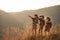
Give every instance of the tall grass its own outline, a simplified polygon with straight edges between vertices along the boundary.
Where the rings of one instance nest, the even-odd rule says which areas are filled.
[[[32,34],[31,28],[29,31],[29,28],[27,28],[25,33],[23,35],[25,36],[22,36],[22,40],[60,40],[60,27],[54,27],[56,28],[52,28],[50,32],[50,35],[41,36],[40,34],[40,37],[37,30],[37,36],[34,36],[34,34]]]
[[[43,35],[43,36],[40,35],[39,36],[38,29],[37,29],[37,33],[36,36],[34,36],[33,32],[32,32],[32,27],[27,25],[27,24],[26,27],[24,28],[24,32],[23,29],[21,30],[19,28],[16,27],[15,29],[13,26],[12,29],[10,29],[10,32],[9,32],[9,29],[8,28],[3,30],[3,33],[5,33],[4,35],[2,34],[3,36],[0,35],[0,40],[60,40],[60,27],[57,26],[57,27],[51,28],[50,35]],[[11,34],[8,33],[11,33]],[[45,34],[45,33],[42,33]],[[22,31],[23,31],[23,32]],[[22,32],[22,33],[21,32]],[[1,33],[0,33],[1,34]],[[11,35],[12,34],[12,35]]]

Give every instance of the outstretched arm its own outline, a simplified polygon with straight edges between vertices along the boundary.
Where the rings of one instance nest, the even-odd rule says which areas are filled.
[[[30,16],[29,16],[32,20],[34,18]]]

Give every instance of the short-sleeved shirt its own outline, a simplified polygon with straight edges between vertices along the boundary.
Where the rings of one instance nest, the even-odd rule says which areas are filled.
[[[33,24],[37,24],[38,22],[38,18],[32,18],[33,22]]]
[[[46,22],[46,28],[51,28],[52,26],[52,22],[48,21],[50,22]]]
[[[45,20],[43,19],[44,20],[40,19],[39,19],[40,21],[40,25],[43,26],[45,25]]]

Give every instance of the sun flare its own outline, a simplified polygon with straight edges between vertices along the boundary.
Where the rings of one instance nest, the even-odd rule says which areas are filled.
[[[21,11],[26,10],[33,10],[46,7],[57,5],[60,5],[60,0],[0,0],[0,9],[4,10],[8,12],[10,12]]]

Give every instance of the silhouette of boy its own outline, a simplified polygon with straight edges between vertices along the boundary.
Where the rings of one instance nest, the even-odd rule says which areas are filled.
[[[39,26],[40,26],[39,30],[39,34],[43,35],[42,34],[43,28],[45,24],[44,16],[42,14],[39,18]]]
[[[35,34],[36,36],[36,32],[38,21],[38,15],[36,14],[35,13],[34,17],[29,16],[32,20],[32,27],[33,25],[32,30]]]
[[[52,26],[52,23],[50,17],[47,17],[46,20],[45,30],[45,34],[47,31],[49,35],[50,30]]]

